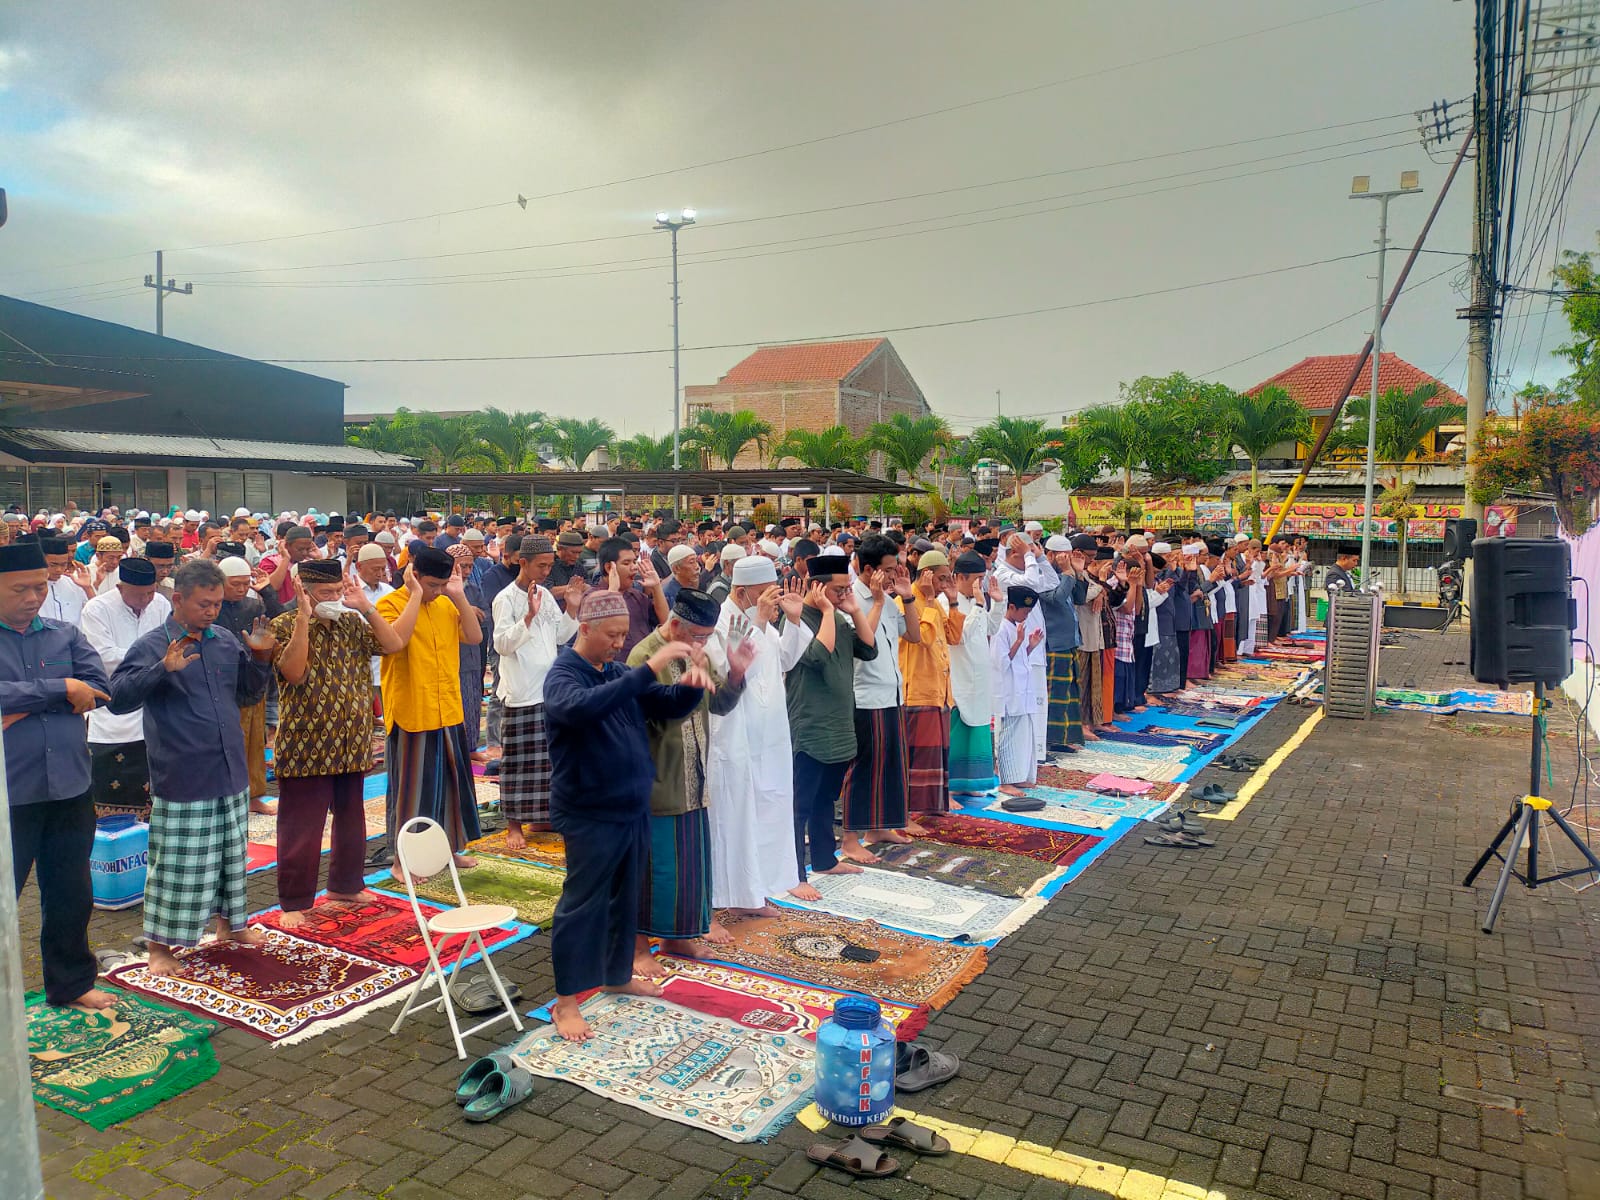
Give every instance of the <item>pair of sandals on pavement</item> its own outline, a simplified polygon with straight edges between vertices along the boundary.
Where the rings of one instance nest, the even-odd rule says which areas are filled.
[[[1198,810],[1191,808],[1176,811],[1153,822],[1159,832],[1144,838],[1145,843],[1158,847],[1189,849],[1208,848],[1216,844],[1215,839],[1203,836],[1207,829],[1196,818]],[[1221,806],[1234,799],[1236,794],[1227,791],[1214,782],[1190,794],[1190,798],[1203,804]]]
[[[901,1162],[884,1151],[884,1147],[902,1148],[927,1157],[946,1155],[952,1150],[949,1141],[933,1130],[898,1116],[880,1124],[868,1125],[856,1130],[853,1136],[838,1144],[818,1143],[809,1148],[806,1156],[817,1164],[836,1168],[858,1178],[885,1178],[899,1171]],[[898,1047],[895,1084],[897,1093],[916,1093],[954,1078],[959,1073],[959,1060],[956,1055],[932,1049],[917,1041]]]
[[[467,1122],[480,1123],[492,1120],[527,1100],[534,1092],[534,1076],[514,1062],[507,1050],[497,1050],[473,1062],[462,1075],[455,1091],[455,1099]]]

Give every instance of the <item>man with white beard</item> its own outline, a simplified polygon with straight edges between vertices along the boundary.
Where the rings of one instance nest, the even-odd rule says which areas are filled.
[[[744,698],[731,712],[710,717],[708,780],[712,851],[712,908],[769,916],[777,915],[768,900],[783,895],[801,882],[794,851],[792,753],[784,676],[811,643],[813,633],[800,618],[803,601],[799,579],[780,587],[774,562],[764,555],[742,558],[733,565],[730,594],[724,602],[708,655],[719,672],[728,673],[727,653],[741,641],[754,641],[758,650],[746,674]],[[777,622],[780,609],[785,619],[780,632]]]

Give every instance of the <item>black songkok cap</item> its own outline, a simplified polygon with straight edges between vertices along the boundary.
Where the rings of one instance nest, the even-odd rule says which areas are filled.
[[[846,555],[834,553],[823,553],[806,560],[807,577],[818,580],[847,575],[849,570],[849,559]]]
[[[975,550],[981,555],[986,555],[994,553],[999,548],[999,540],[991,537],[989,538],[980,538],[975,543]]]
[[[336,583],[342,580],[342,568],[339,559],[308,559],[298,565],[298,577],[302,583]]]
[[[1007,595],[1008,605],[1031,610],[1038,603],[1038,595],[1030,588],[1018,585],[1014,585],[1007,588]]]
[[[347,540],[354,537],[361,537],[365,538],[371,536],[370,531],[366,525],[358,523],[346,527],[345,532]]]
[[[121,559],[118,565],[118,582],[136,586],[148,586],[156,583],[157,579],[154,564],[147,559],[135,557]]]
[[[1358,544],[1350,543],[1341,543],[1337,546],[1336,553],[1337,556],[1359,556],[1361,552]]]
[[[411,550],[411,561],[416,573],[421,576],[447,580],[453,573],[455,560],[446,552],[430,546],[417,546]]]
[[[66,539],[58,537],[44,537],[37,540],[44,555],[56,555],[67,554],[71,552],[71,547]]]
[[[345,528],[345,522],[343,516],[336,515],[328,518],[326,526],[328,532],[343,532]]]
[[[146,544],[144,556],[149,559],[154,560],[158,559],[169,560],[175,557],[174,547],[168,542],[153,541]]]
[[[1071,537],[1071,549],[1085,553],[1092,553],[1097,550],[1099,543],[1093,534],[1081,533]]]
[[[714,628],[718,622],[722,606],[706,592],[696,589],[681,589],[677,594],[672,610],[673,615],[696,626]]]
[[[1107,545],[1099,545],[1095,552],[1095,561],[1107,561],[1116,559],[1116,551],[1111,547]]]
[[[0,547],[0,573],[10,573],[46,569],[43,550],[37,542],[23,542]]]
[[[961,554],[956,558],[953,569],[956,574],[982,574],[988,569],[984,559],[978,554],[970,551]]]
[[[242,542],[224,541],[217,544],[215,552],[217,560],[229,557],[246,557],[246,551],[245,546]]]

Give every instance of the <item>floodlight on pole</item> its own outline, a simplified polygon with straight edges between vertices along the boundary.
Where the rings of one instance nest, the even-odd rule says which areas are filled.
[[[1356,176],[1351,180],[1350,199],[1377,199],[1380,203],[1376,296],[1372,338],[1371,369],[1361,550],[1361,585],[1366,590],[1372,591],[1371,554],[1376,456],[1377,412],[1380,393],[1380,378],[1384,297],[1384,278],[1388,204],[1393,197],[1421,193],[1419,171],[1409,170],[1401,172],[1399,189],[1372,192],[1370,176]],[[1398,582],[1402,593],[1406,587],[1403,579]]]
[[[695,223],[695,209],[685,207],[678,218],[674,218],[664,211],[656,213],[655,230],[668,232],[671,238],[673,337],[673,377],[674,381],[672,409],[673,449],[673,471],[681,470],[681,389],[678,250],[678,234],[681,229]],[[681,489],[675,483],[674,494],[674,516],[680,516]]]

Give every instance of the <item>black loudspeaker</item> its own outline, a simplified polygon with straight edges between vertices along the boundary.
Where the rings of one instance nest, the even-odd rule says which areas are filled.
[[[1557,686],[1573,669],[1572,634],[1577,619],[1570,588],[1571,560],[1569,544],[1557,538],[1493,538],[1478,539],[1472,546],[1474,560],[1470,644],[1471,674],[1480,683],[1540,682]]]
[[[1447,518],[1445,522],[1444,541],[1444,558],[1449,559],[1465,560],[1473,557],[1473,544],[1478,535],[1478,522],[1473,518]]]

